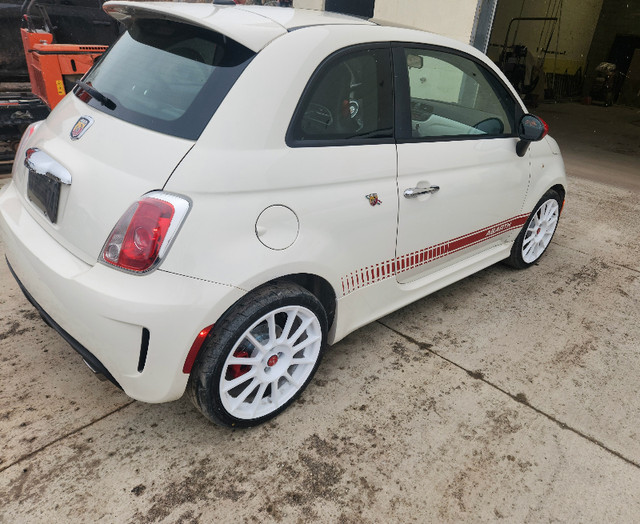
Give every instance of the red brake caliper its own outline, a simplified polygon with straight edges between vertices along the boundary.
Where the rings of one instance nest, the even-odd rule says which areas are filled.
[[[247,365],[233,364],[234,365],[229,365],[228,370],[229,375],[228,379],[234,379],[239,377],[245,374],[250,370],[251,366]],[[234,357],[239,358],[249,358],[250,356],[248,352],[244,350],[236,350],[233,355]]]

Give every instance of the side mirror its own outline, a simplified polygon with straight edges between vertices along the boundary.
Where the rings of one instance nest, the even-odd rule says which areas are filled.
[[[516,146],[516,152],[521,158],[526,152],[531,142],[542,140],[548,132],[548,125],[540,118],[530,114],[526,114],[522,116],[518,125],[518,135],[520,139]]]

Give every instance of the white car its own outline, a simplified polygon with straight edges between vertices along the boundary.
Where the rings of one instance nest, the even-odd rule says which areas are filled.
[[[458,42],[420,31],[381,26],[361,19],[327,13],[283,8],[115,1],[104,6],[128,30],[45,121],[29,127],[18,150],[11,181],[0,194],[0,224],[10,268],[28,299],[95,371],[104,374],[130,396],[145,402],[170,402],[187,392],[205,416],[222,425],[251,426],[276,416],[302,392],[318,367],[324,348],[362,326],[502,259],[521,269],[537,262],[551,242],[564,203],[566,179],[558,144],[546,134],[546,124],[528,112],[506,79],[483,54]]]

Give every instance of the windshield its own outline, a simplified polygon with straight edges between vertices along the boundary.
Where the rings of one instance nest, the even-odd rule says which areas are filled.
[[[75,95],[98,110],[111,114],[123,120],[163,133],[194,140],[198,137],[234,83],[255,54],[240,44],[218,33],[183,23],[159,19],[137,19],[91,71],[83,78],[83,82],[94,89],[87,90],[76,86]],[[109,99],[114,104],[104,104],[100,97]]]

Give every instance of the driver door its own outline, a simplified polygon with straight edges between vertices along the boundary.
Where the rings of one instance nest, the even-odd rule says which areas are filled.
[[[516,119],[521,109],[501,82],[479,60],[459,52],[442,48],[398,46],[394,49],[394,60],[397,72],[398,184],[399,221],[397,239],[397,281],[402,284],[409,283],[469,258],[489,256],[492,249],[512,240],[526,219],[522,208],[529,181],[529,159],[516,155]]]

